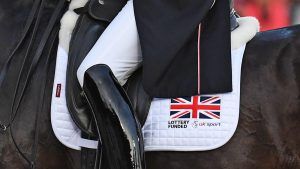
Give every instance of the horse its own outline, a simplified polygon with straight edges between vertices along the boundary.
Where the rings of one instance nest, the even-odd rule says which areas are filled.
[[[258,33],[247,45],[243,61],[241,81],[241,104],[239,124],[233,138],[225,145],[215,150],[200,152],[170,152],[164,151],[146,152],[146,167],[152,169],[163,168],[172,169],[187,168],[191,169],[206,168],[271,168],[286,168],[295,169],[300,167],[300,149],[299,144],[300,138],[297,134],[299,130],[300,120],[300,58],[299,54],[300,40],[300,26],[294,26]],[[72,169],[80,168],[80,152],[69,149],[58,142],[51,128],[50,119],[50,107],[56,52],[57,40],[56,36],[59,26],[58,21],[52,31],[52,39],[47,41],[48,45],[41,57],[39,64],[29,80],[13,124],[10,131],[0,131],[0,169],[13,168],[18,169],[30,167],[19,151],[29,159],[29,163],[37,168],[61,168]],[[0,37],[4,39],[0,43],[1,59],[1,70],[5,65],[7,58],[22,36],[23,28],[15,25],[26,25],[24,18],[29,15],[29,10],[33,3],[29,0],[23,1],[19,0],[13,1],[4,0],[1,4],[3,14],[0,18],[1,26],[0,31]],[[24,66],[24,70],[28,70],[28,66],[33,58],[29,56],[24,65],[23,62],[28,43],[28,39],[17,52],[12,61],[14,66],[10,66],[0,92],[0,121],[5,122],[11,118],[11,109],[14,98],[12,94],[15,90],[22,65]],[[60,1],[46,1],[45,6],[38,30],[42,32],[59,2]],[[42,37],[37,34],[34,43],[38,44]],[[20,78],[21,89],[27,79]],[[30,51],[34,54],[35,45]],[[20,150],[15,149],[16,144]]]

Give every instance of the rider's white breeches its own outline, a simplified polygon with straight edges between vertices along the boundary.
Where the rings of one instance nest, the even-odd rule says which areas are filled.
[[[141,50],[136,24],[134,13],[133,4],[131,0],[127,2],[127,3],[113,21],[109,25],[97,41],[96,43],[83,61],[78,70],[77,75],[80,85],[83,86],[83,82],[84,76],[85,71],[92,66],[98,64],[105,64],[109,66],[121,85],[125,84],[128,78],[139,66],[142,61]]]

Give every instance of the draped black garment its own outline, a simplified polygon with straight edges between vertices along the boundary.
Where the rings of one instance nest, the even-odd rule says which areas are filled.
[[[191,0],[153,0],[149,1],[139,0],[134,0],[134,8],[138,31],[144,60],[143,65],[143,85],[147,93],[154,97],[178,97],[204,94],[232,92],[231,66],[230,35],[230,9],[228,1],[222,0],[217,0],[212,8],[214,0],[203,0],[199,1]]]

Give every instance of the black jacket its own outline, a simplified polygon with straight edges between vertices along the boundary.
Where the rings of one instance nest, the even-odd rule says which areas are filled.
[[[231,72],[230,33],[230,18],[229,20],[230,9],[228,1],[217,1],[211,10],[213,0],[203,0],[199,1],[191,0],[154,0],[148,1],[138,0],[134,0],[134,6],[136,19],[142,50],[144,60],[143,65],[143,85],[148,94],[154,97],[177,97],[213,93],[222,93],[232,91]],[[200,36],[198,34],[200,22],[201,23]]]

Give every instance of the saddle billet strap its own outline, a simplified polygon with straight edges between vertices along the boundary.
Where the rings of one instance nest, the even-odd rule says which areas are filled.
[[[24,41],[26,36],[28,35],[30,27],[31,27],[34,21],[35,15],[38,10],[39,10],[39,5],[40,7],[41,0],[35,0],[29,15],[25,25],[25,27],[22,35],[21,38],[14,49],[12,51],[5,62],[1,70],[0,75],[0,89],[2,85],[5,78],[7,72],[12,59],[16,52]],[[6,130],[6,126],[1,124],[3,130]]]
[[[57,35],[58,31],[58,29],[53,32],[53,29],[55,25],[58,21],[64,9],[66,1],[60,0],[57,5],[50,19],[43,35],[36,50],[36,52],[33,58],[27,74],[25,80],[25,82],[21,91],[20,96],[18,100],[18,102],[15,102],[17,96],[18,90],[19,85],[22,73],[23,73],[23,69],[21,69],[18,80],[17,81],[17,87],[15,92],[14,99],[13,103],[11,107],[12,113],[12,117],[9,125],[13,125],[13,123],[19,109],[20,104],[22,100],[26,89],[28,85],[28,82],[32,75],[39,62],[40,58],[41,57],[47,42],[49,41],[50,34],[51,35]],[[29,160],[22,151],[21,151],[16,142],[13,135],[12,127],[10,127],[11,136],[14,144],[16,148],[20,154],[28,163],[31,167],[33,169],[35,168],[35,162],[33,160]],[[33,151],[32,158],[35,158],[37,149],[36,145],[38,140],[38,133],[36,133],[35,136],[34,146]],[[45,90],[44,86],[42,90],[40,98],[41,97],[43,97],[44,91]],[[54,40],[52,40],[50,49],[54,48],[53,47]],[[38,128],[38,115],[36,118],[36,125]],[[48,54],[47,63],[49,60],[50,54]],[[56,38],[58,36],[54,36],[50,39]],[[40,9],[41,10],[43,9],[43,5],[42,5]],[[24,66],[25,62],[23,62],[22,68]],[[45,0],[42,0],[42,4],[43,4]]]

